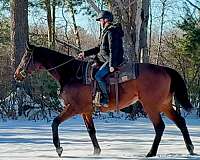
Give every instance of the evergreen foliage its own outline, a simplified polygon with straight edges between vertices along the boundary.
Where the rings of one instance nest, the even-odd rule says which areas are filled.
[[[200,17],[196,18],[196,16],[191,14],[186,14],[186,15],[182,22],[179,22],[177,26],[182,32],[182,36],[180,35],[174,35],[172,39],[170,39],[172,40],[167,42],[167,45],[170,49],[170,55],[167,56],[170,57],[175,60],[176,64],[176,68],[182,75],[188,87],[189,93],[192,103],[196,108],[198,111],[200,107]]]

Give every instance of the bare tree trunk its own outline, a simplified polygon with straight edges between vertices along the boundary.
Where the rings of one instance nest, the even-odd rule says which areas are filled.
[[[136,30],[136,40],[135,44],[136,43],[135,47],[135,51],[138,57],[138,61],[141,62],[142,60],[141,50],[140,41],[140,37],[141,39],[140,35],[142,22],[141,14],[142,16],[142,0],[137,0],[137,7],[136,18],[135,22]]]
[[[23,54],[25,52],[26,42],[28,39],[28,0],[12,0],[11,3],[11,43],[12,47],[11,62],[11,66],[13,69],[13,73],[15,69],[17,65],[18,65]]]
[[[13,74],[17,65],[20,63],[20,60],[25,51],[26,47],[26,43],[28,39],[28,0],[12,0],[11,3],[11,46],[12,50],[11,55],[11,66]],[[16,118],[17,113],[15,107],[14,109],[12,104],[9,109],[10,109],[11,115],[9,115],[13,118]],[[14,92],[17,86],[17,85],[14,79],[12,81],[12,89]],[[17,98],[13,96],[13,101],[15,101],[14,98]],[[19,87],[23,87],[21,83]],[[20,100],[22,99],[20,98],[19,98]]]
[[[145,63],[149,62],[149,56],[148,52],[147,37],[148,24],[149,16],[149,12],[150,0],[142,0],[141,18],[142,24],[141,23],[140,34],[140,40],[141,56],[141,62],[145,62]]]
[[[150,1],[150,8],[149,13],[150,11],[149,15],[150,13],[150,20],[149,24],[150,22],[149,27],[149,49],[148,47],[149,55],[148,53],[150,59],[151,54],[152,40],[152,9],[151,0]]]
[[[52,22],[51,9],[51,5],[50,0],[45,0],[45,3],[47,12],[47,16],[48,30],[48,46],[51,47],[52,43]]]
[[[56,29],[55,24],[56,16],[55,18],[56,10],[56,0],[53,0],[52,5],[52,47],[55,48],[55,27]]]
[[[163,0],[162,2],[162,6],[161,21],[160,31],[159,44],[157,58],[157,64],[161,63],[160,62],[160,58],[162,50],[162,45],[163,31],[164,21],[164,17],[165,13],[166,5],[167,0]]]
[[[93,0],[86,0],[97,13],[100,13],[101,10],[100,10]]]

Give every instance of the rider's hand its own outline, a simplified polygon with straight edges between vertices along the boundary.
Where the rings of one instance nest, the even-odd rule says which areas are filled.
[[[114,70],[114,67],[110,67],[110,71],[111,73],[114,72],[115,68]]]
[[[82,52],[78,54],[78,58],[80,59],[84,59],[85,58],[85,54],[83,50]]]

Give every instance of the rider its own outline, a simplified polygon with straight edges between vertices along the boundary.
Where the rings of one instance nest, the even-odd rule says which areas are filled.
[[[99,70],[97,72],[95,76],[95,78],[97,81],[100,89],[102,93],[102,96],[100,100],[100,104],[105,107],[107,107],[109,102],[109,97],[107,89],[105,80],[104,79],[106,75],[110,72],[114,72],[116,67],[120,65],[122,63],[123,59],[123,42],[122,38],[124,35],[122,28],[120,24],[113,24],[113,16],[111,12],[105,10],[100,13],[96,19],[96,21],[100,21],[100,23],[103,28],[102,34],[101,35],[100,42],[98,46],[93,48],[86,51],[84,51],[79,54],[79,58],[83,58],[87,56],[94,55],[96,55],[95,59],[97,64],[101,66]]]

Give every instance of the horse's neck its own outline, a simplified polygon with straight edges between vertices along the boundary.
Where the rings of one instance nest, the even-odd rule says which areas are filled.
[[[57,70],[53,70],[48,72],[50,73],[50,74],[56,81],[61,82],[61,76]]]
[[[35,56],[35,58],[39,63],[43,67],[52,75],[54,79],[60,82],[67,81],[67,79],[70,80],[70,77],[73,77],[73,70],[76,70],[76,66],[73,65],[73,57],[65,55],[49,49],[40,47],[42,48],[37,48]]]
[[[55,80],[59,81],[61,85],[69,84],[70,83],[80,83],[84,82],[82,80],[83,71],[82,66],[83,62],[76,60],[72,57],[70,56],[52,53],[52,55],[46,56],[46,62],[48,63],[44,64],[47,66],[44,66],[49,73],[53,76]]]

